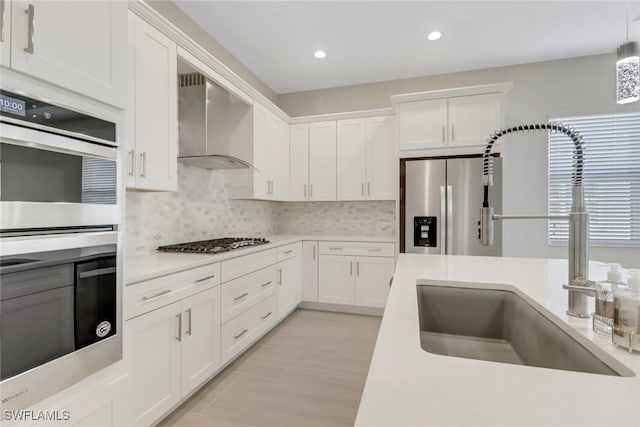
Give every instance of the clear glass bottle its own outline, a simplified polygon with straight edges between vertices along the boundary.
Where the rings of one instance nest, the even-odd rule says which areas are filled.
[[[629,269],[628,288],[624,289],[619,289],[614,292],[614,321],[612,337],[615,344],[628,348],[630,352],[634,350],[640,351],[640,270],[635,270]]]
[[[614,321],[614,294],[622,284],[621,275],[620,264],[613,263],[609,265],[609,270],[607,274],[607,281],[596,282],[596,300],[595,302],[596,310],[593,316],[593,328],[596,333],[607,335],[611,335]]]

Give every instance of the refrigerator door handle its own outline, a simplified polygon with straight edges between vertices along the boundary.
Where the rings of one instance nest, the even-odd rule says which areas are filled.
[[[446,254],[445,235],[446,226],[447,210],[446,197],[445,186],[440,186],[440,216],[438,228],[438,239],[440,243],[440,254]]]
[[[447,251],[449,254],[453,254],[453,207],[452,186],[447,184],[446,205],[447,214],[446,225],[446,236]]]

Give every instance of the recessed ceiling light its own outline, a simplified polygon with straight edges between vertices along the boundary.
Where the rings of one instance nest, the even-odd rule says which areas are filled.
[[[322,51],[323,50],[319,50],[314,53],[315,58],[320,59],[324,59],[326,56],[326,52]]]
[[[434,31],[430,33],[429,33],[427,37],[429,40],[434,41],[439,39],[443,35],[438,31]]]

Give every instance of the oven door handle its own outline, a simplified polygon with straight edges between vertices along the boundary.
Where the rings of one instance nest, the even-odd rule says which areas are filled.
[[[116,267],[109,267],[105,268],[102,268],[88,271],[82,272],[79,273],[79,277],[80,279],[84,279],[103,275],[112,274],[116,273]]]
[[[8,237],[0,239],[0,252],[3,256],[16,255],[25,255],[34,253],[98,246],[114,244],[118,244],[118,232],[114,231],[106,232],[76,233],[23,237]]]

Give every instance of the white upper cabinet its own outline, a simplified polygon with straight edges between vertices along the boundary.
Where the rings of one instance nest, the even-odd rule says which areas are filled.
[[[7,45],[9,38],[11,45],[10,67],[31,76],[123,109],[127,108],[127,68],[126,64],[127,50],[127,1],[40,1],[3,0],[5,12],[3,21],[4,39],[2,43],[2,64],[7,65]],[[7,17],[11,9],[11,18]]]
[[[177,191],[177,139],[178,135],[177,100],[177,59],[176,44],[142,19],[130,12],[129,19],[129,60],[129,109],[127,113],[127,130],[125,144],[125,172],[127,187],[136,189],[162,191]]]
[[[7,67],[10,65],[10,51],[11,29],[11,0],[0,0],[0,65]]]
[[[289,200],[289,186],[290,182],[289,177],[289,125],[277,117],[273,116],[271,123],[269,151],[269,168],[271,183],[271,199],[275,200],[284,201]]]
[[[303,124],[295,124],[290,126],[290,201],[303,201],[308,200],[309,178],[309,124],[305,123]]]
[[[309,200],[316,201],[327,201],[336,200],[336,121],[326,121],[320,122],[310,123],[309,128]]]
[[[502,126],[505,94],[512,84],[508,83],[495,84],[398,95],[391,96],[398,118],[399,150],[415,150],[435,148],[465,147],[483,145],[491,133]]]
[[[267,199],[270,192],[269,165],[269,113],[265,108],[254,102],[253,109],[253,165],[257,170],[253,170],[253,198],[260,199]]]
[[[337,200],[395,200],[395,177],[395,139],[394,118],[389,116],[339,120],[337,126]]]

